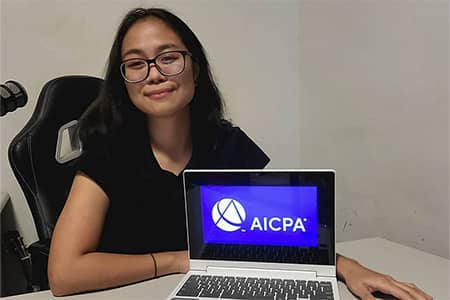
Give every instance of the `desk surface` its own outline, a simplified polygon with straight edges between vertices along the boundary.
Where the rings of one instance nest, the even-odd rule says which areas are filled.
[[[435,300],[450,300],[449,286],[450,278],[449,274],[450,260],[411,248],[380,238],[369,238],[360,240],[338,243],[337,252],[343,255],[351,257],[363,264],[377,271],[389,274],[401,281],[413,282],[433,296]],[[103,299],[107,300],[124,299],[165,300],[165,298],[181,279],[183,274],[176,274],[123,287],[61,298],[53,297],[49,291],[26,294],[3,298],[10,300],[30,300],[61,299],[78,300]],[[349,300],[358,299],[351,294],[343,283],[339,281],[339,289],[342,300]]]

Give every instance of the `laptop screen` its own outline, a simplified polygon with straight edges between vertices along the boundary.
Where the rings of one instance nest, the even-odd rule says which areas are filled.
[[[334,265],[335,261],[334,234],[334,195],[335,187],[334,170],[270,170],[185,170],[184,175],[189,247],[191,259],[273,262]]]

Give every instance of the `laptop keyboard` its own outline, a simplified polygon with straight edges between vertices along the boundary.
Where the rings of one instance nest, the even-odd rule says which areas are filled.
[[[300,299],[321,300],[334,300],[331,282],[324,281],[288,280],[266,278],[244,277],[218,276],[206,275],[191,275],[175,296],[182,297],[206,297],[236,299],[269,300],[296,300]]]

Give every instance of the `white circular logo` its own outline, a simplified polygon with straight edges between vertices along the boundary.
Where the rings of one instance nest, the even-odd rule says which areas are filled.
[[[220,200],[216,203],[212,209],[212,218],[214,222],[218,228],[224,231],[231,232],[240,229],[242,224],[245,220],[246,214],[244,207],[237,201],[233,199],[229,198],[225,198]]]

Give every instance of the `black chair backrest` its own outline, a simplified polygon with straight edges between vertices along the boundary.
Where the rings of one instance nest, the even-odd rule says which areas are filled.
[[[23,128],[15,137],[10,144],[8,154],[11,167],[16,178],[23,191],[31,211],[39,238],[42,240],[51,238],[54,226],[67,198],[75,172],[74,165],[76,158],[66,162],[58,162],[55,157],[60,128],[72,121],[77,120],[98,95],[103,80],[99,78],[85,75],[72,75],[59,77],[48,81],[41,90],[35,109],[30,119]]]

